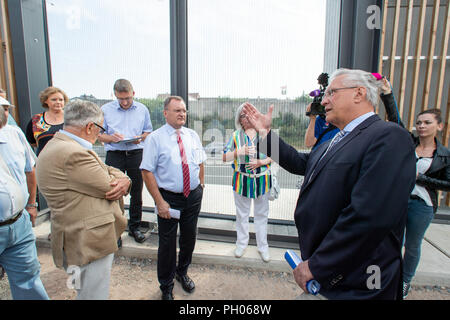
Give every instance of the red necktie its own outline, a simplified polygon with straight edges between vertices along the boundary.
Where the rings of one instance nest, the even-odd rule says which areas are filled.
[[[190,180],[189,167],[187,161],[186,155],[183,143],[181,139],[180,133],[177,129],[177,141],[179,146],[181,159],[182,161],[183,181],[183,193],[186,198],[187,198],[190,192]]]

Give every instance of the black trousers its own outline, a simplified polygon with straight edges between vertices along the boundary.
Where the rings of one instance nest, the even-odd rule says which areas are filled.
[[[142,217],[142,202],[143,180],[140,168],[139,167],[141,163],[143,150],[138,148],[137,150],[127,151],[107,151],[106,156],[105,163],[120,170],[128,175],[132,182],[130,193],[130,199],[129,214],[130,218],[128,222],[128,230],[133,231],[139,228]]]
[[[158,279],[161,291],[166,292],[172,290],[174,285],[173,280],[176,273],[182,276],[187,274],[188,268],[191,262],[196,240],[196,235],[198,216],[200,211],[203,192],[203,188],[199,185],[196,189],[191,191],[187,199],[181,194],[169,192],[160,188],[161,194],[165,201],[174,209],[181,210],[180,219],[163,219],[158,216],[158,224],[159,242],[157,268]],[[178,223],[180,227],[178,267],[176,263],[176,246]]]

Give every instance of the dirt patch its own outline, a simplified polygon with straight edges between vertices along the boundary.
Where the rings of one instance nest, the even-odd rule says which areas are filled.
[[[292,273],[276,272],[256,270],[249,268],[243,268],[215,265],[202,265],[192,264],[189,269],[189,275],[194,281],[197,289],[191,294],[185,293],[179,283],[175,281],[174,293],[175,299],[192,300],[288,300],[296,299],[302,292],[295,282]],[[125,300],[160,300],[159,284],[157,278],[156,261],[148,259],[127,258],[122,256],[117,256],[114,260],[112,270],[110,292],[110,299]],[[41,278],[50,298],[56,300],[68,300],[75,299],[77,293],[66,285],[68,277],[64,270],[58,269],[54,265],[50,249],[46,248],[38,248],[38,254],[41,265]],[[423,287],[413,286],[407,300],[450,300],[450,288],[425,286]],[[7,277],[0,281],[0,300],[11,299]]]

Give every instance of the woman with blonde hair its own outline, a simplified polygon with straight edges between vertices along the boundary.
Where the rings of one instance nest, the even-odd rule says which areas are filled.
[[[64,120],[64,105],[69,101],[68,97],[64,91],[56,87],[48,87],[40,93],[39,97],[42,107],[47,110],[41,113],[34,115],[27,125],[26,134],[27,140],[32,146],[37,147],[36,154],[38,155],[45,146],[48,141],[53,138],[54,134],[63,128]]]

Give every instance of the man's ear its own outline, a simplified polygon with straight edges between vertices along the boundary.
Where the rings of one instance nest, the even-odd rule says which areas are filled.
[[[95,125],[91,122],[90,121],[86,127],[85,126],[86,130],[85,128],[87,134],[91,134],[92,130],[92,127]]]
[[[359,102],[358,103],[364,100],[365,99],[367,99],[367,91],[365,87],[358,87],[356,91],[355,92],[354,96],[355,102]]]

